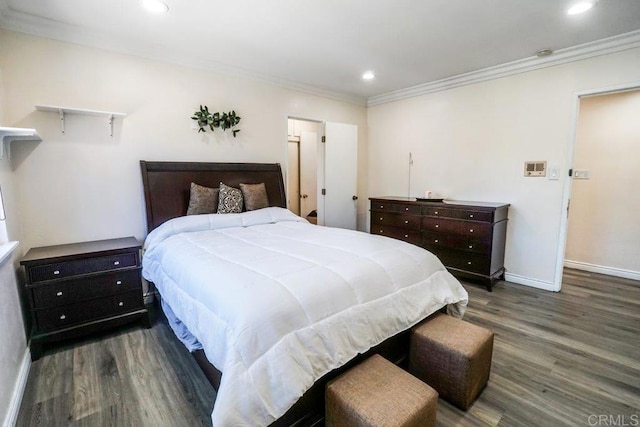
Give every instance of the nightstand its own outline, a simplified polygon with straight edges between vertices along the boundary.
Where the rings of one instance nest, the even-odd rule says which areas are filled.
[[[89,334],[135,321],[141,320],[146,327],[150,327],[148,313],[143,304],[140,255],[141,245],[134,237],[34,248],[30,249],[20,263],[25,269],[26,276],[25,293],[28,300],[33,324],[30,343],[32,360],[36,360],[41,356],[43,344]]]

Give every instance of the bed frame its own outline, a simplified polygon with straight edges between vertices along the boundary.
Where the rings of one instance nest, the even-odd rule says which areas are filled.
[[[140,161],[146,207],[147,226],[149,232],[168,220],[177,217],[186,215],[191,182],[208,187],[218,187],[220,182],[236,187],[241,183],[265,183],[270,206],[286,207],[286,200],[281,168],[279,164],[236,163],[158,162]],[[399,365],[405,365],[409,347],[409,332],[404,331],[378,345],[362,355],[358,355],[344,366],[329,373],[317,381],[286,414],[271,425],[274,426],[305,426],[322,425],[324,414],[324,391],[326,383],[370,355],[377,353]],[[209,363],[203,351],[191,353],[213,387],[218,390],[222,373]]]

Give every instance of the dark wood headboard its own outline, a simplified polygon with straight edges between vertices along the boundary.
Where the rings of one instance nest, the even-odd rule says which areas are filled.
[[[164,162],[140,161],[141,167],[145,201],[148,233],[166,221],[173,218],[186,215],[189,199],[191,182],[207,187],[218,188],[221,181],[227,185],[238,188],[240,183],[265,183],[270,206],[286,207],[286,199],[283,179],[280,164],[248,163],[213,163],[191,162]]]

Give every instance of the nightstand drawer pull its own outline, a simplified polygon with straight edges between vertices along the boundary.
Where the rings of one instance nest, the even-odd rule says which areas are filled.
[[[121,285],[122,283],[121,279],[120,281],[119,279],[117,282],[116,280],[116,285]]]
[[[438,215],[438,211],[435,211],[434,214],[437,215]]]
[[[434,243],[439,243],[439,241],[440,240],[436,239],[435,238]]]
[[[469,249],[473,249],[473,245],[469,245],[468,247]]]
[[[383,221],[383,217],[380,217],[380,221]]]
[[[66,319],[66,315],[62,314],[59,318],[60,320],[64,320]]]
[[[59,275],[60,273],[60,271],[58,270],[56,270],[52,273],[55,275]]]
[[[57,297],[59,297],[63,295],[63,292],[62,291],[58,291],[56,294]]]
[[[404,223],[407,224],[410,222],[407,220],[405,220]]]
[[[385,207],[382,205],[380,205],[380,209],[383,209]]]
[[[471,214],[470,213],[469,218],[474,218],[474,216],[475,215]]]
[[[409,237],[408,234],[405,234],[404,237],[407,238]]]
[[[120,307],[124,306],[124,304],[121,300],[118,304],[119,308]]]
[[[116,266],[120,265],[120,261],[115,261],[112,263]]]
[[[439,228],[439,225],[437,224],[436,223],[435,228]]]
[[[383,234],[383,230],[378,231],[381,233],[379,234]]]
[[[473,233],[475,231],[472,229],[470,229],[470,233]]]
[[[407,207],[406,206],[405,211],[409,211],[409,208]]]
[[[467,264],[470,265],[473,263],[470,261],[468,261]]]

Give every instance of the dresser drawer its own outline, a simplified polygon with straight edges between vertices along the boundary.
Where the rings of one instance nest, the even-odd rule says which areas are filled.
[[[104,298],[101,298],[70,305],[48,309],[35,311],[36,319],[39,332],[47,332],[89,321],[96,320],[141,309],[143,309],[142,291],[135,291]]]
[[[371,212],[371,225],[377,227],[383,225],[403,228],[415,230],[419,230],[421,220],[420,216],[381,212]]]
[[[457,209],[436,207],[424,206],[422,212],[423,215],[430,216],[448,218],[462,219],[485,222],[493,222],[493,212],[479,211],[461,209]]]
[[[421,241],[421,237],[419,231],[414,231],[397,227],[387,226],[373,226],[372,224],[371,234],[376,234],[400,240],[417,245],[419,245]]]
[[[137,255],[133,252],[109,256],[92,258],[34,266],[28,267],[30,279],[30,283],[40,282],[98,272],[107,271],[137,266]]]
[[[46,284],[31,287],[35,308],[39,309],[66,305],[77,302],[118,294],[139,289],[141,293],[141,287],[140,268],[135,268],[130,270],[122,271],[76,279],[72,279]]]
[[[417,215],[421,215],[421,209],[419,205],[410,205],[376,200],[371,202],[371,210],[374,211],[391,212],[400,213],[404,213]]]
[[[492,224],[478,222],[436,218],[426,217],[422,217],[422,229],[428,232],[433,232],[457,235],[458,236],[471,237],[480,240],[487,241],[491,241],[492,235]]]
[[[462,270],[485,275],[490,274],[491,259],[490,255],[485,255],[469,252],[460,251],[438,248],[433,249],[435,250],[429,250],[439,258],[446,267]]]
[[[431,233],[425,232],[423,235],[423,246],[427,249],[432,250],[432,248],[448,248],[485,254],[490,253],[491,246],[489,242],[471,238],[461,237],[453,235],[438,233]]]

